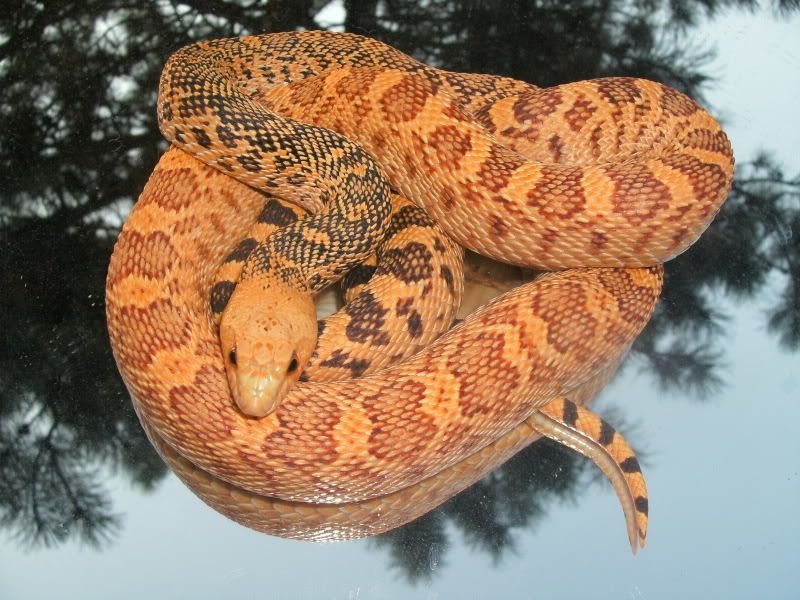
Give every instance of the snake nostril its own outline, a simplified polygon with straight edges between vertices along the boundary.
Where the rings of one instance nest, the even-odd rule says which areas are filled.
[[[237,365],[237,358],[236,349],[234,348],[230,350],[228,357],[229,362],[233,365]]]
[[[287,371],[289,373],[294,373],[298,368],[299,364],[297,358],[295,357],[297,356],[293,357],[289,364]]]

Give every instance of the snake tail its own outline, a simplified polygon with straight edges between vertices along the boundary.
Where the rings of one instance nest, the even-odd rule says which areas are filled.
[[[569,447],[591,459],[608,478],[620,500],[622,506],[631,547],[634,554],[645,545],[648,521],[648,497],[646,483],[635,453],[623,436],[604,420],[590,411],[564,398],[557,398],[539,409],[530,419],[531,424],[543,435]]]

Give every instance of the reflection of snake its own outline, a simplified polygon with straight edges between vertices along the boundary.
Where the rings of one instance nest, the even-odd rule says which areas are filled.
[[[607,79],[542,90],[503,78],[455,74],[434,70],[370,39],[312,31],[192,45],[172,57],[163,76],[158,110],[166,137],[214,167],[318,213],[310,231],[295,223],[267,243],[267,253],[285,270],[284,277],[315,291],[345,267],[369,254],[389,212],[381,171],[359,147],[332,133],[275,116],[263,107],[340,131],[378,157],[391,185],[423,206],[460,244],[502,260],[547,268],[656,265],[685,249],[706,228],[727,193],[734,168],[730,145],[714,120],[687,97],[655,83],[626,79]],[[161,160],[120,237],[109,271],[107,290],[109,330],[119,366],[146,427],[192,462],[233,485],[288,501],[341,503],[362,501],[418,483],[445,469],[444,477],[458,477],[454,466],[530,417],[532,425],[568,437],[564,423],[584,432],[576,444],[594,437],[607,443],[615,436],[608,429],[595,431],[558,398],[614,364],[648,320],[660,290],[660,268],[578,270],[545,276],[495,301],[410,359],[386,371],[345,382],[304,382],[293,389],[276,413],[255,421],[233,408],[207,301],[216,269],[263,207],[264,196],[240,186],[231,194],[231,179],[174,150]],[[339,245],[328,216],[363,234],[352,253]],[[643,541],[647,506],[641,501],[632,543]],[[372,314],[393,312],[397,307],[374,304]],[[639,473],[634,460],[625,460],[621,470]],[[386,511],[377,500],[370,510]],[[354,523],[349,534],[363,534]],[[365,198],[377,203],[367,211]]]

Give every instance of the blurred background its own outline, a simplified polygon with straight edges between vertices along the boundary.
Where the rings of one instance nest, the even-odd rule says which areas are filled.
[[[800,121],[795,110],[800,89],[800,2],[736,0],[428,0],[420,3],[404,0],[180,0],[6,0],[0,19],[0,554],[0,598],[216,597],[226,592],[258,593],[266,597],[385,598],[401,597],[694,598],[800,598],[799,432],[800,266]],[[170,52],[195,40],[306,28],[327,28],[373,36],[439,68],[506,75],[543,86],[608,75],[644,76],[678,88],[702,103],[726,125],[738,160],[735,187],[715,222],[695,246],[667,265],[665,291],[656,314],[597,407],[638,449],[651,490],[651,532],[648,549],[631,558],[615,496],[590,463],[551,442],[537,442],[490,476],[418,521],[373,540],[320,546],[265,537],[229,522],[203,505],[170,475],[139,426],[109,348],[103,302],[106,267],[119,229],[164,148],[154,116],[159,71]]]

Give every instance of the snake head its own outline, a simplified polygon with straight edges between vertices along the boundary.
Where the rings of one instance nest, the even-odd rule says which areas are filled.
[[[241,411],[249,416],[263,417],[276,410],[287,393],[296,382],[314,350],[317,339],[317,324],[315,307],[311,295],[294,289],[279,281],[266,283],[260,279],[253,278],[239,283],[233,293],[220,321],[220,339],[227,376],[232,396]]]

